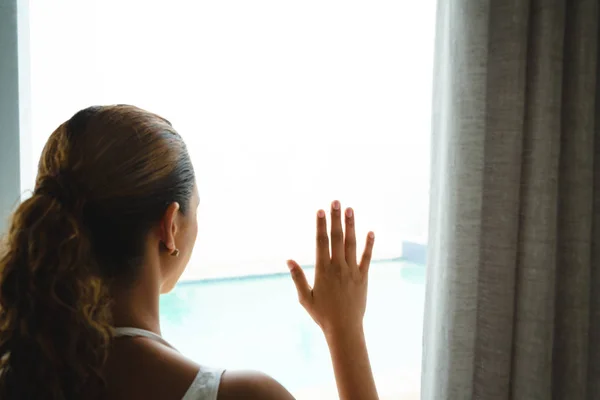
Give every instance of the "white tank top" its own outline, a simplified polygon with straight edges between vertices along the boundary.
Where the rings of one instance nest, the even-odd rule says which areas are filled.
[[[208,368],[201,366],[199,371],[194,380],[181,400],[216,400],[220,381],[224,370]],[[132,337],[145,337],[149,339],[154,340],[167,346],[174,349],[169,343],[160,336],[152,332],[138,328],[126,327],[119,327],[115,329],[115,337],[121,337],[125,336]]]

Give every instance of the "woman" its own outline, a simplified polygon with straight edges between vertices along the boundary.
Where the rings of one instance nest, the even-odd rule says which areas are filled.
[[[159,335],[159,295],[172,290],[188,263],[197,234],[196,212],[199,202],[193,167],[182,139],[165,119],[132,106],[90,107],[79,112],[52,133],[41,157],[35,191],[14,213],[0,265],[0,399],[183,399],[187,400],[266,399],[293,399],[290,393],[271,377],[255,372],[217,370],[201,366],[184,357]],[[331,354],[340,397],[344,399],[376,399],[377,395],[368,358],[362,326],[366,303],[367,277],[374,236],[369,234],[362,260],[357,264],[353,214],[351,208],[343,212],[337,200],[331,207],[331,247],[329,242],[325,212],[320,210],[317,216],[316,284],[312,290],[297,262],[288,261],[300,302],[324,332]],[[342,217],[346,226],[345,238],[342,228]]]

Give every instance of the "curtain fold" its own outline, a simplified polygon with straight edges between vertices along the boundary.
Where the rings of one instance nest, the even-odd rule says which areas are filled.
[[[430,230],[422,382],[422,399],[600,399],[600,275],[597,268],[600,260],[600,151],[598,65],[598,0],[442,0],[438,1],[434,85]]]

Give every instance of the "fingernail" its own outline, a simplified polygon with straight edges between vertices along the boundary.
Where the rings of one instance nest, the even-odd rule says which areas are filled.
[[[353,210],[351,208],[347,208],[349,209],[346,209],[346,216],[349,218],[353,216]]]
[[[337,211],[338,210],[340,209],[340,202],[336,200],[337,201],[334,201],[332,205],[333,209]]]
[[[319,218],[324,218],[325,216],[325,212],[323,210],[319,210],[317,214]]]
[[[375,237],[374,233],[372,232],[371,231],[368,235],[370,239],[374,239]]]
[[[288,267],[288,268],[291,272],[294,268],[294,264],[290,261],[287,261],[286,263]]]

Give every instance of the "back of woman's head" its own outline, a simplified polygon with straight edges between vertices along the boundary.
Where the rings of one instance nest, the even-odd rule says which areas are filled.
[[[158,223],[170,203],[179,202],[181,212],[186,213],[194,188],[194,173],[184,142],[165,119],[132,106],[90,107],[80,111],[51,135],[41,157],[35,191],[14,213],[0,260],[0,399],[57,399],[102,398],[104,385],[102,373],[112,335],[109,287],[114,280],[125,282],[134,280],[142,261],[147,234]]]

